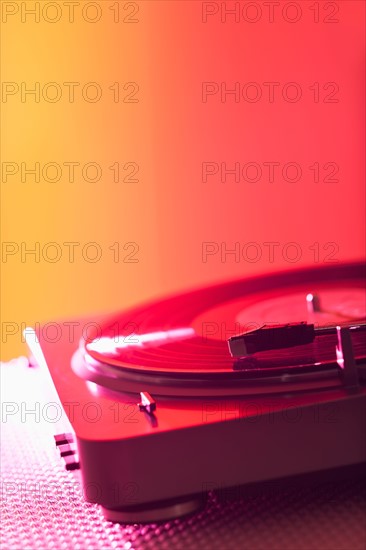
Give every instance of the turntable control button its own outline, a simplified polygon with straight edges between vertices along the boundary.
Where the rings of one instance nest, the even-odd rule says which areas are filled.
[[[74,439],[73,438],[73,434],[71,433],[61,433],[63,434],[58,434],[54,436],[54,438],[56,446],[72,443]]]
[[[66,470],[75,470],[80,468],[80,465],[78,460],[78,456],[75,454],[71,455],[68,455],[63,457],[63,458],[65,465]]]
[[[156,410],[156,402],[148,392],[140,392],[140,395],[141,401],[138,405],[140,410],[148,413],[151,414]]]
[[[316,333],[314,325],[303,322],[272,326],[264,325],[260,328],[229,338],[228,343],[230,352],[233,357],[244,357],[252,354],[258,352],[291,347],[310,343],[314,341]]]
[[[61,457],[72,455],[76,454],[76,451],[71,445],[67,444],[61,444],[63,445],[59,445],[58,447],[60,454]]]

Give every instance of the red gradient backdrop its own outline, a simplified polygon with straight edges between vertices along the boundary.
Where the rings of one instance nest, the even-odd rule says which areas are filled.
[[[219,2],[142,0],[137,2],[76,2],[72,11],[67,2],[2,2],[1,56],[2,76],[1,118],[2,122],[2,343],[4,360],[24,351],[21,336],[21,325],[117,310],[156,296],[224,279],[309,265],[365,258],[364,130],[364,92],[365,2],[351,0],[334,2]]]

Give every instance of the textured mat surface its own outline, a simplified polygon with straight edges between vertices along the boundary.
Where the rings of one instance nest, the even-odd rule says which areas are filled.
[[[323,484],[315,489],[308,487],[281,490],[281,486],[273,484],[270,492],[251,496],[240,490],[227,491],[223,494],[210,494],[205,508],[194,516],[159,524],[123,526],[105,521],[98,506],[84,502],[78,475],[64,469],[53,442],[54,426],[43,419],[42,406],[37,414],[37,395],[31,383],[28,387],[24,364],[14,363],[1,366],[3,407],[2,440],[1,474],[2,508],[2,529],[1,548],[6,549],[113,549],[137,550],[187,548],[202,549],[245,549],[312,550],[318,549],[341,550],[366,550],[366,489],[358,480]],[[27,411],[33,405],[35,414],[25,414],[24,395],[27,395]]]

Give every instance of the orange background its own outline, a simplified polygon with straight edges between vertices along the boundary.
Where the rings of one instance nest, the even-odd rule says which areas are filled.
[[[364,147],[364,82],[365,5],[362,1],[295,2],[301,12],[282,1],[275,9],[272,22],[265,2],[241,2],[159,1],[119,2],[105,1],[76,3],[73,23],[64,1],[39,3],[39,23],[27,10],[37,9],[36,2],[2,2],[1,47],[2,87],[1,109],[2,131],[2,249],[16,253],[1,255],[2,285],[1,307],[3,360],[25,351],[20,336],[20,325],[117,310],[156,296],[229,278],[337,260],[342,262],[365,257]],[[72,183],[65,168],[59,181],[34,180],[33,175],[22,175],[21,162],[30,167],[39,161],[41,168],[48,163],[97,163],[103,171],[99,182],[86,181],[79,166]],[[202,181],[202,165],[206,161],[214,166],[255,163],[264,171],[258,182],[236,181],[233,174],[221,183],[220,172]],[[239,85],[241,96],[213,94],[202,101],[202,82],[224,83],[229,90]],[[298,182],[285,181],[281,174],[283,164],[297,162],[303,173]],[[82,89],[89,82],[97,82],[103,96],[96,103],[82,97]],[[94,263],[82,257],[81,249],[89,242],[96,242],[103,255]],[[42,96],[45,84],[53,82],[62,88],[61,100],[52,102]],[[53,242],[63,253],[56,263],[42,256],[43,245]],[[297,103],[285,99],[281,92],[293,81],[303,95]],[[295,242],[302,258],[293,263],[284,253],[289,242]],[[39,81],[40,97],[21,95],[22,81],[30,89]],[[121,181],[130,170],[126,163],[136,163],[139,169],[134,182]],[[268,179],[265,162],[281,163],[272,183]],[[22,246],[33,247],[40,242],[41,257],[21,254]],[[122,101],[136,86],[122,87],[132,81],[139,87],[134,104]],[[216,252],[202,261],[202,245],[209,241]],[[110,166],[117,162],[121,164],[120,182],[114,182]],[[70,102],[65,82],[76,82],[74,102]],[[72,263],[65,242],[79,243]],[[6,178],[6,163],[15,163],[20,170]],[[123,261],[138,245],[137,263]],[[254,89],[263,91],[258,102],[247,101]],[[118,103],[109,87],[118,81],[120,90]],[[320,182],[314,181],[313,163],[320,163]],[[239,247],[240,257],[220,253],[235,246]],[[279,242],[271,259],[265,242]],[[275,82],[273,101],[269,98],[267,82]],[[326,181],[335,165],[339,169],[334,181]],[[256,249],[262,252],[257,262],[248,258]],[[120,258],[109,247],[119,242]],[[238,4],[239,15],[224,14]],[[319,83],[319,100],[315,100],[314,83]],[[5,92],[18,87],[20,91],[10,95]],[[315,256],[314,242],[319,248],[319,257]],[[51,258],[56,249],[47,249]],[[290,97],[296,88],[288,87]]]

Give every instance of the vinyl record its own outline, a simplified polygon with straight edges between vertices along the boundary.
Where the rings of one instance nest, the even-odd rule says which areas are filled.
[[[311,390],[341,385],[336,355],[337,338],[334,330],[323,330],[311,343],[279,349],[268,349],[243,358],[232,358],[228,345],[228,338],[259,328],[265,324],[275,327],[284,323],[307,322],[319,327],[352,326],[352,340],[356,362],[363,376],[366,356],[365,332],[359,327],[366,319],[365,264],[348,264],[323,266],[243,279],[193,291],[149,304],[115,316],[83,342],[73,361],[73,368],[81,377],[115,390],[127,392],[149,391],[162,395],[191,396],[207,396]]]

